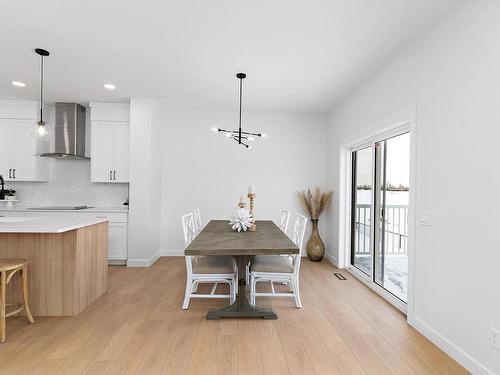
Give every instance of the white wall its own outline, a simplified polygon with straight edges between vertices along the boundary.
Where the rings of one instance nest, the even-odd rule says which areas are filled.
[[[148,266],[155,262],[158,255],[160,237],[159,230],[161,224],[160,209],[161,196],[158,192],[161,188],[161,181],[158,164],[160,153],[157,130],[154,118],[154,112],[155,104],[153,100],[132,97],[130,105],[130,196],[128,234],[128,266]]]
[[[410,105],[417,107],[417,127],[416,150],[417,155],[416,212],[429,211],[432,215],[432,225],[428,227],[416,225],[416,260],[414,317],[409,321],[474,373],[500,373],[500,352],[488,345],[489,326],[500,328],[500,255],[498,242],[499,210],[498,196],[500,183],[498,144],[500,131],[500,1],[469,1],[463,3],[403,53],[387,64],[385,68],[334,109],[330,116],[328,154],[328,184],[335,191],[339,191],[339,149],[347,142],[377,130],[373,124]],[[338,196],[336,196],[330,222],[331,235],[327,241],[337,257],[338,229]]]
[[[196,207],[200,207],[204,226],[210,219],[229,219],[238,202],[240,195],[246,196],[248,185],[256,185],[255,215],[257,219],[279,219],[281,209],[288,208],[295,212],[303,212],[298,202],[297,191],[312,186],[326,187],[326,141],[327,119],[326,115],[271,113],[243,113],[243,129],[266,132],[269,139],[256,139],[253,150],[248,150],[221,135],[209,131],[210,127],[215,126],[232,129],[237,127],[238,114],[230,112],[191,111],[173,111],[160,104],[155,115],[161,129],[162,225],[161,250],[166,254],[179,254],[184,247],[182,237],[181,216]]]

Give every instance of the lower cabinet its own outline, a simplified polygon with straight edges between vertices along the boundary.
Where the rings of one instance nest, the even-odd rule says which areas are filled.
[[[108,226],[109,230],[108,257],[109,264],[118,263],[116,264],[126,263],[127,257],[127,250],[128,224],[126,223],[109,222]]]
[[[105,212],[94,213],[86,212],[82,212],[78,215],[87,215],[88,217],[106,219],[108,220],[108,263],[111,264],[121,265],[126,263],[128,255],[128,214],[123,212],[111,212],[113,213]]]

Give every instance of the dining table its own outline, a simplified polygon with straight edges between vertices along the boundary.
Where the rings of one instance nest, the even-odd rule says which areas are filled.
[[[229,306],[219,309],[210,309],[205,317],[210,320],[225,318],[254,318],[277,319],[276,313],[271,309],[261,309],[251,304],[248,298],[248,287],[246,283],[247,266],[254,255],[272,255],[299,254],[299,249],[273,221],[261,220],[255,221],[256,231],[234,231],[227,220],[211,220],[185,250],[185,256],[231,256],[235,258],[238,269],[239,287],[235,302]]]

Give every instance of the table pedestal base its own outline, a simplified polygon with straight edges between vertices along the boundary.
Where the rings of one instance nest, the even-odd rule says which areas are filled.
[[[246,266],[248,263],[248,256],[238,256],[239,281],[239,292],[234,303],[222,309],[213,309],[208,311],[206,318],[209,320],[214,320],[222,318],[254,318],[277,319],[277,315],[270,309],[258,309],[250,304],[247,296],[246,275]]]

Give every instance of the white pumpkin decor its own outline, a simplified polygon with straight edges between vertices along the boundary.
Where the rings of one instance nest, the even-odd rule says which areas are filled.
[[[244,208],[238,208],[233,214],[233,216],[229,223],[232,227],[233,230],[237,230],[239,233],[241,230],[245,231],[252,226],[251,217],[251,216],[248,210]]]

